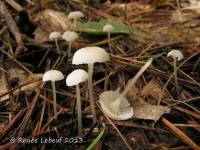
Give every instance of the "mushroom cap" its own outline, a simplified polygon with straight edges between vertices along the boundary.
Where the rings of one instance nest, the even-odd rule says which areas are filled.
[[[63,33],[62,38],[67,41],[70,42],[76,40],[78,38],[78,34],[75,32],[69,31],[67,31]]]
[[[52,41],[57,39],[61,37],[62,36],[60,32],[51,32],[49,35],[49,39],[52,40]]]
[[[68,14],[68,19],[76,19],[84,17],[83,13],[80,11],[73,11]]]
[[[167,55],[167,57],[172,57],[173,59],[177,59],[179,61],[183,59],[184,58],[183,53],[179,50],[171,50]]]
[[[110,32],[114,30],[114,27],[112,25],[108,24],[104,26],[103,29],[104,32]]]
[[[46,81],[58,81],[64,79],[64,75],[62,74],[63,73],[57,70],[50,70],[44,73],[46,74],[43,75],[43,79],[44,83]]]
[[[97,47],[85,47],[80,49],[75,52],[72,60],[72,64],[76,64],[77,65],[82,64],[86,64],[98,62],[104,62],[109,60],[110,58],[109,59],[109,55],[103,48]]]
[[[119,92],[119,88],[115,91],[106,91],[102,93],[99,97],[99,100],[98,100],[104,113],[105,114],[110,118],[114,120],[126,120],[130,118],[134,115],[133,109],[130,105],[127,99],[125,98],[123,98],[119,106],[119,114],[116,114],[113,110],[113,102],[117,99],[120,94]]]
[[[66,85],[69,86],[73,86],[85,81],[88,79],[88,73],[85,71],[81,69],[76,69],[78,70],[75,70],[68,75],[66,79]]]

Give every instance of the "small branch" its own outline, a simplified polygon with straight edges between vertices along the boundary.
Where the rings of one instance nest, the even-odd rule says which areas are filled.
[[[13,18],[6,7],[4,3],[5,2],[0,1],[0,13],[4,18],[7,24],[10,31],[13,35],[14,36],[18,46],[17,47],[15,53],[16,56],[20,54],[25,48],[24,44],[22,40],[21,34],[18,27]]]
[[[19,12],[24,11],[23,7],[16,2],[17,1],[11,0],[4,0],[17,11]]]
[[[193,141],[183,132],[172,124],[171,122],[164,118],[162,118],[162,122],[169,128],[174,132],[175,132],[175,133],[179,138],[183,140],[183,142],[190,146],[194,149],[196,150],[200,150],[200,147],[195,143],[193,142],[195,141]]]

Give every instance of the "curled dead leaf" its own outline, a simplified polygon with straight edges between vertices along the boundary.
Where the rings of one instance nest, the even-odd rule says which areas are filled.
[[[38,42],[43,42],[48,41],[48,36],[50,32],[55,31],[63,32],[68,30],[72,30],[73,29],[73,25],[71,23],[67,18],[67,15],[65,13],[57,11],[50,9],[46,9],[38,14],[34,19],[35,22],[40,25],[35,31],[34,33],[35,37],[35,40]]]

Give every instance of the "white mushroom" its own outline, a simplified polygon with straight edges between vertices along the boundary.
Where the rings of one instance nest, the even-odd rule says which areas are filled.
[[[73,24],[75,28],[77,24],[77,20],[83,17],[84,17],[83,13],[79,11],[73,11],[72,13],[71,11],[68,15],[68,19],[73,20]]]
[[[175,61],[177,58],[177,61],[179,61],[183,59],[184,58],[183,53],[179,50],[171,50],[167,55],[167,57],[172,57]]]
[[[62,37],[61,33],[59,32],[51,32],[49,35],[49,39],[52,41],[54,41],[56,46],[56,51],[59,53],[57,54],[61,54],[58,43],[58,39]]]
[[[183,53],[179,50],[171,50],[167,55],[167,57],[172,57],[173,59],[174,74],[175,78],[175,84],[177,92],[178,95],[178,87],[177,72],[177,65],[176,67],[177,61],[183,60],[182,59],[184,58]]]
[[[75,65],[84,64],[88,64],[88,71],[89,77],[88,81],[89,95],[90,102],[93,118],[93,123],[95,123],[97,121],[96,116],[96,114],[93,95],[92,83],[93,67],[95,62],[104,62],[109,60],[110,59],[108,53],[103,49],[99,47],[86,47],[81,49],[80,49],[77,51],[75,53],[72,60],[72,64],[77,64]]]
[[[134,113],[133,114],[133,109],[130,105],[126,98],[125,98],[129,90],[130,90],[137,80],[143,73],[151,64],[153,60],[152,57],[138,72],[133,78],[130,82],[120,94],[119,92],[119,88],[115,91],[106,91],[101,94],[99,100],[98,100],[105,115],[106,115],[112,119],[117,120],[124,120],[128,119],[132,117]]]
[[[64,34],[62,36],[63,39],[69,43],[68,46],[68,57],[72,56],[71,55],[71,48],[72,42],[78,38],[78,34],[75,32],[68,31],[64,32]],[[67,55],[65,53],[63,58]]]
[[[77,102],[78,118],[78,130],[79,136],[82,136],[82,119],[81,106],[80,93],[80,89],[79,84],[82,82],[86,82],[84,81],[88,80],[88,73],[81,69],[77,69],[70,73],[66,79],[66,85],[68,86],[72,86],[76,85],[76,92]]]
[[[108,41],[109,49],[112,53],[111,47],[110,34],[114,29],[114,27],[112,25],[108,24],[104,26],[103,29],[104,32],[107,32],[108,37]]]
[[[57,118],[56,114],[57,114],[56,97],[56,91],[55,82],[60,80],[64,79],[64,77],[62,73],[63,72],[61,72],[57,70],[50,70],[46,72],[45,73],[43,76],[43,82],[50,81],[51,81],[52,85],[53,93],[53,102],[54,114],[55,118]]]

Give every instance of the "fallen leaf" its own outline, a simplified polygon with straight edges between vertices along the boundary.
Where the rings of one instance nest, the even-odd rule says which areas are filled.
[[[36,80],[38,80],[38,81],[31,83],[20,88],[20,91],[22,91],[26,93],[27,94],[29,94],[31,92],[39,89],[42,83],[42,81],[38,79],[40,79],[42,78],[42,74],[34,74],[32,75],[28,73],[15,64],[11,63],[8,63],[4,66],[6,66],[8,74],[9,74],[8,78],[8,82],[11,83],[12,83],[13,81],[17,83],[11,88],[15,88],[26,83]],[[18,94],[19,90],[15,90],[13,94]]]
[[[4,94],[4,93],[8,92],[8,88],[6,80],[6,76],[4,74],[6,73],[2,70],[0,70],[0,95]],[[1,96],[0,101],[3,101],[9,98],[9,95],[6,95],[2,97]]]
[[[151,102],[148,102],[152,104],[157,104],[159,100],[159,99],[161,96],[163,91],[163,95],[162,97],[166,97],[164,98],[168,97],[166,92],[161,90],[164,88],[160,85],[160,84],[156,79],[152,79],[151,81],[146,84],[143,88],[141,92],[141,96],[145,96],[143,97],[149,96],[154,99],[154,103],[151,98]]]
[[[92,34],[103,35],[108,33],[103,31],[102,32],[103,27],[108,24],[111,24],[114,28],[114,30],[110,33],[113,34],[133,34],[139,31],[135,28],[131,27],[129,27],[122,22],[123,21],[118,20],[118,21],[103,19],[99,20],[101,21],[95,22],[88,22],[84,24],[80,23],[78,25],[76,29],[77,32],[83,32]]]
[[[70,20],[67,19],[67,15],[65,13],[58,11],[56,11],[51,9],[47,9],[41,12],[33,19],[36,24],[39,24],[38,28],[36,29],[34,33],[35,37],[35,41],[40,42],[44,42],[49,40],[49,38],[48,37],[50,32],[54,31],[63,32],[68,30],[72,30],[73,29],[73,25],[71,24]]]
[[[152,105],[148,103],[143,100],[139,100],[135,102],[133,107],[134,111],[134,116],[132,117],[139,119],[144,119],[158,121],[161,116],[165,113],[169,113],[170,112],[170,108],[165,106],[157,105]]]

